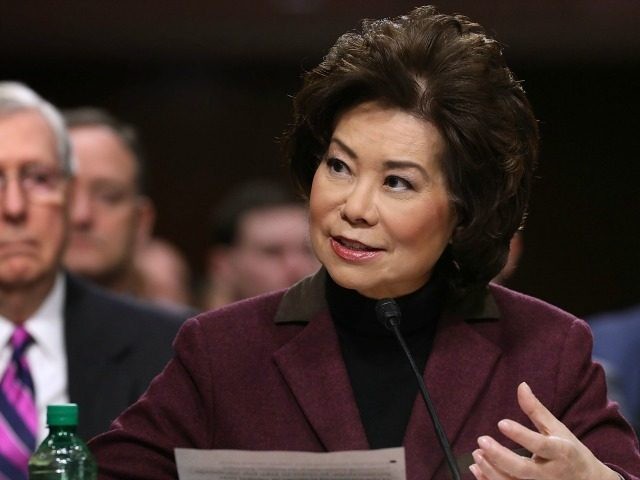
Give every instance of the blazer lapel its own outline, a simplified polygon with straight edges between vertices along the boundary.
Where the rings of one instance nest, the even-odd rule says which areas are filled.
[[[453,445],[466,419],[473,414],[473,407],[476,399],[492,374],[492,370],[500,355],[501,349],[485,338],[459,316],[451,316],[443,319],[443,327],[439,329],[424,375],[424,379],[450,444]],[[428,473],[422,478],[432,478],[445,459],[441,448],[433,446],[439,445],[432,423],[420,394],[414,405],[404,442],[408,452],[415,452],[412,458],[407,458],[408,477],[412,479],[411,471]],[[453,446],[454,456],[469,452],[457,452]]]
[[[324,299],[324,268],[317,274],[302,281],[284,294],[275,323],[304,322],[312,319],[303,331],[275,353],[274,359],[312,427],[327,450],[346,450],[365,449],[369,447],[339,346],[337,336]],[[424,374],[424,378],[450,443],[454,444],[465,422],[472,413],[475,401],[490,377],[493,368],[501,353],[501,349],[488,339],[470,322],[493,322],[500,317],[499,310],[488,291],[484,291],[442,318]],[[443,464],[444,457],[422,398],[417,396],[403,443],[407,453],[407,478],[431,478]]]
[[[277,365],[309,422],[326,450],[331,451],[369,449],[368,444],[348,376],[339,347],[337,336],[328,311],[324,310],[316,314],[302,332],[275,353],[274,358]]]

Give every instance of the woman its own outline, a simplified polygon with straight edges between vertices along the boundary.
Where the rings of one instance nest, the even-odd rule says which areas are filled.
[[[504,265],[510,239],[524,219],[538,146],[537,125],[523,91],[506,67],[498,44],[466,18],[440,15],[427,6],[398,19],[363,23],[363,32],[343,35],[320,65],[306,75],[305,83],[295,100],[296,117],[287,141],[293,173],[310,197],[310,228],[313,247],[324,269],[288,290],[252,299],[189,320],[175,342],[176,356],[136,405],[116,420],[111,431],[91,442],[105,478],[175,478],[173,448],[329,451],[405,446],[408,479],[447,478],[446,465],[406,361],[390,333],[375,320],[376,300],[393,296],[402,310],[402,329],[426,381],[456,455],[473,454],[469,475],[478,479],[640,479],[640,457],[632,431],[606,397],[603,371],[590,360],[590,333],[583,322],[547,304],[488,283]],[[531,451],[532,458],[515,452],[521,446]]]

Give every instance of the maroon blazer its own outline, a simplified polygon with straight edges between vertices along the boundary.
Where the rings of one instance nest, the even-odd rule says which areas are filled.
[[[177,478],[173,448],[322,451],[356,450],[369,448],[341,353],[336,333],[324,299],[324,270],[286,291],[264,295],[191,318],[182,328],[174,344],[175,356],[138,402],[116,419],[110,431],[91,440],[90,446],[98,460],[101,478],[154,479]],[[515,449],[497,430],[497,422],[504,417],[532,425],[516,405],[516,386],[526,380],[540,400],[582,440],[599,458],[628,479],[640,480],[640,458],[636,437],[615,406],[607,401],[604,375],[600,366],[591,362],[591,334],[585,323],[551,305],[491,284],[482,298],[471,298],[442,316],[424,377],[456,456],[467,454],[476,448],[477,436],[489,434]],[[416,399],[403,443],[406,453],[407,479],[448,479],[446,464],[421,398]]]

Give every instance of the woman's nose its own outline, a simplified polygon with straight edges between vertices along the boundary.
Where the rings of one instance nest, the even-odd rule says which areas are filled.
[[[376,224],[378,220],[378,214],[375,202],[375,191],[369,183],[359,182],[349,191],[344,201],[341,211],[341,217],[346,221],[353,225],[358,225],[358,224],[371,226]]]

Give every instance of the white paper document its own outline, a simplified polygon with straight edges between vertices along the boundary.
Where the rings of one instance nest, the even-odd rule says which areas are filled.
[[[279,451],[202,450],[176,448],[175,453],[179,480],[406,480],[404,447],[386,449],[322,453]]]

